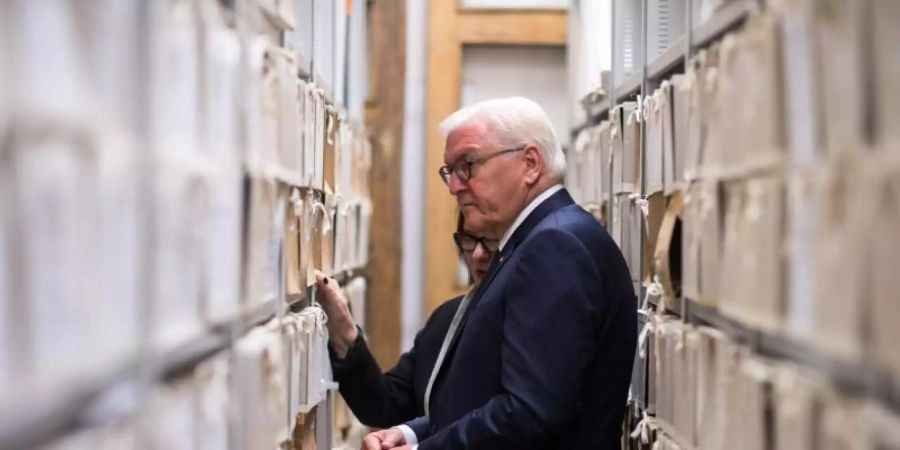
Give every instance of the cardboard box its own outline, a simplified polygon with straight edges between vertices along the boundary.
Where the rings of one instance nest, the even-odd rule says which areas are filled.
[[[754,103],[753,99],[747,99],[745,92],[749,87],[742,70],[747,70],[748,49],[746,33],[742,31],[726,35],[720,42],[716,64],[707,69],[716,71],[705,84],[704,88],[710,94],[703,97],[702,105],[707,123],[705,136],[709,143],[704,149],[704,172],[708,175],[723,178],[736,178],[745,174],[743,155],[757,148],[754,142],[755,136],[747,136],[751,129],[761,125],[757,122],[742,123],[741,120],[751,120],[747,116],[750,108],[738,104],[738,102]],[[757,96],[765,96],[767,93],[753,92]],[[755,72],[761,68],[752,68]]]
[[[870,435],[866,442],[871,448],[882,449],[893,449],[900,448],[900,417],[896,412],[887,410],[885,407],[877,404],[869,403],[865,408],[865,417],[864,421],[869,424]]]
[[[734,442],[743,442],[745,426],[743,424],[744,416],[747,412],[744,407],[746,399],[739,389],[742,385],[741,361],[745,355],[745,350],[732,341],[721,342],[721,351],[717,354],[717,369],[721,392],[721,408],[718,412],[719,416],[718,429],[713,432],[724,437],[723,446],[717,448],[728,448],[728,444]]]
[[[586,131],[582,130],[577,137],[573,146],[567,152],[567,172],[566,185],[575,202],[583,206],[588,203],[585,193],[587,189],[589,175],[587,174],[588,166],[585,160],[585,154],[588,143],[588,135]]]
[[[693,181],[700,176],[701,158],[699,142],[701,126],[700,105],[700,97],[702,85],[700,81],[700,72],[695,68],[690,68],[686,74],[673,76],[670,84],[671,96],[671,104],[668,108],[672,115],[668,120],[663,115],[663,183],[667,193],[678,189],[677,177],[675,173],[675,152],[684,153],[684,177],[687,182]],[[659,101],[661,106],[667,101],[664,91],[660,93]]]
[[[702,100],[708,84],[712,84],[702,77],[707,71],[703,63],[707,50],[701,50],[697,57],[698,62],[691,66],[685,74],[672,80],[678,83],[669,88],[674,106],[671,110],[674,115],[673,121],[676,125],[673,132],[678,140],[676,144],[684,144],[678,148],[671,151],[682,150],[684,165],[684,177],[688,182],[699,177],[702,163],[701,133],[707,129],[705,119]],[[678,178],[676,164],[673,153],[671,165],[673,184]]]
[[[339,272],[350,268],[346,263],[346,245],[347,239],[346,235],[349,216],[349,210],[347,202],[338,202],[336,205],[336,211],[334,216],[333,249],[334,258],[333,263],[334,271]]]
[[[205,268],[204,233],[206,229],[205,219],[208,215],[208,187],[199,176],[186,169],[172,165],[161,164],[157,169],[154,182],[155,227],[154,263],[153,276],[155,313],[153,318],[154,342],[161,349],[179,345],[196,336],[201,331],[202,282]]]
[[[827,164],[821,168],[816,190],[817,218],[815,249],[815,320],[814,344],[830,354],[848,358],[855,358],[862,354],[863,344],[863,293],[865,289],[864,269],[867,258],[864,253],[864,238],[870,231],[865,228],[864,212],[868,195],[865,191],[860,189],[862,174],[851,159]]]
[[[280,320],[276,318],[266,324],[253,329],[236,343],[234,357],[235,376],[232,380],[240,426],[240,448],[278,448],[282,442],[289,437],[288,422],[288,405],[287,355],[283,340]]]
[[[257,0],[257,3],[270,24],[282,30],[290,30],[294,29],[296,22],[295,17],[293,0]]]
[[[697,376],[697,366],[700,342],[700,335],[689,326],[685,326],[679,334],[675,336],[676,342],[676,383],[675,387],[676,397],[676,404],[674,410],[673,424],[679,435],[688,440],[687,444],[696,445],[696,419],[698,391]]]
[[[612,201],[611,228],[610,233],[613,240],[622,252],[624,258],[628,256],[624,249],[623,232],[623,226],[622,204],[621,196],[615,196]]]
[[[722,258],[722,231],[723,215],[720,185],[719,181],[714,179],[708,179],[699,183],[698,187],[699,195],[696,215],[698,230],[694,237],[700,244],[698,297],[704,304],[714,305],[720,296],[720,285]],[[777,214],[773,210],[770,214]]]
[[[855,202],[866,205],[863,213],[865,225],[861,227],[867,240],[865,253],[870,263],[867,282],[869,299],[869,327],[870,345],[875,361],[888,373],[900,378],[900,355],[895,344],[900,341],[900,306],[896,292],[897,281],[900,277],[900,241],[897,230],[900,230],[900,164],[887,162],[891,157],[885,152],[883,157],[875,157],[866,162],[862,169],[865,174],[866,182],[862,191],[865,198],[858,198]]]
[[[324,189],[325,173],[325,149],[328,131],[327,126],[327,107],[324,95],[324,91],[318,89],[313,97],[314,107],[314,124],[313,167],[313,187],[319,189]]]
[[[10,366],[22,385],[14,390],[23,390],[27,401],[34,392],[47,392],[63,385],[74,374],[84,373],[87,362],[96,363],[97,353],[83,354],[84,348],[95,348],[94,330],[106,326],[92,322],[96,312],[103,313],[104,302],[94,294],[92,288],[103,281],[99,276],[96,250],[100,242],[95,230],[98,216],[98,198],[95,161],[88,157],[90,151],[69,139],[48,136],[31,140],[22,137],[12,145],[4,159],[12,179],[3,182],[13,189],[7,193],[16,210],[7,211],[10,228],[10,286],[20,296],[8,298],[11,311],[10,322],[3,323],[20,333],[7,335],[19,344],[7,348],[16,358]],[[177,318],[176,327],[191,325],[190,317]],[[184,297],[174,299],[166,305],[185,306]],[[171,283],[165,287],[176,285],[179,280],[169,271]],[[21,394],[10,392],[15,398]]]
[[[786,139],[786,121],[781,61],[781,31],[777,17],[771,14],[760,14],[749,17],[739,36],[732,72],[728,73],[737,102],[731,104],[735,114],[733,124],[735,133],[730,140],[723,142],[723,149],[730,147],[729,143],[739,143],[740,153],[728,159],[734,163],[739,173],[760,168],[774,168],[780,165],[787,146]]]
[[[268,249],[270,239],[271,223],[275,213],[277,197],[277,187],[275,182],[271,180],[257,179],[250,178],[247,183],[247,196],[249,203],[245,213],[246,233],[244,243],[244,292],[243,304],[250,306],[258,304],[266,300],[266,273]]]
[[[653,319],[652,313],[644,309],[639,309],[637,314],[639,335],[638,342],[638,349],[635,355],[632,368],[630,388],[631,394],[631,400],[640,408],[645,410],[648,406],[648,389],[647,385],[648,375],[648,366],[652,364],[652,360],[648,358],[649,343],[654,339],[649,324]]]
[[[334,259],[335,221],[337,210],[336,199],[332,193],[326,191],[324,202],[324,215],[320,223],[321,247],[321,260],[320,270],[327,274],[335,274]]]
[[[707,327],[700,327],[696,330],[698,335],[697,364],[697,374],[696,425],[697,447],[704,450],[721,449],[726,447],[725,420],[725,378],[719,368],[721,360],[734,351],[734,346],[720,330]]]
[[[700,182],[693,182],[688,187],[684,196],[684,206],[682,228],[682,294],[685,298],[697,301],[701,300],[700,290],[701,278],[701,247],[704,240],[702,225],[703,188]]]
[[[646,224],[645,223],[647,237],[644,241],[644,256],[643,281],[645,286],[649,286],[653,282],[656,271],[654,255],[663,221],[666,210],[666,198],[663,193],[659,192],[650,195],[647,199],[647,204],[648,214],[645,218]]]
[[[226,169],[236,170],[240,168],[241,159],[239,141],[240,137],[238,96],[240,85],[240,60],[241,54],[240,41],[236,32],[225,27],[221,24],[208,20],[204,27],[203,42],[204,64],[202,68],[203,76],[201,111],[204,148],[211,162]]]
[[[260,116],[260,149],[261,160],[268,165],[280,165],[281,155],[279,150],[280,134],[280,126],[282,94],[282,85],[278,60],[281,56],[277,48],[268,48],[265,53],[262,71],[259,112]]]
[[[154,432],[145,434],[145,440],[141,446],[150,449],[184,449],[195,448],[196,419],[194,398],[197,394],[197,385],[191,378],[185,378],[166,385],[151,385],[148,389],[146,420],[153,424]]]
[[[361,267],[369,261],[369,248],[372,212],[372,205],[370,201],[366,200],[362,202],[360,209],[360,223],[358,235],[358,253],[359,258],[356,264],[356,267]]]
[[[308,413],[298,413],[296,422],[298,422],[292,434],[293,450],[317,450],[316,433],[316,420],[317,412],[315,408]]]
[[[101,277],[94,294],[102,305],[95,311],[91,311],[93,329],[99,332],[100,341],[95,344],[93,353],[107,355],[110,361],[121,361],[135,353],[140,338],[139,323],[141,264],[148,250],[140,238],[147,225],[141,218],[141,188],[135,179],[141,169],[135,143],[121,135],[110,132],[97,137],[96,171],[92,176],[96,178],[99,206],[96,232],[100,239],[95,250],[98,258],[98,270]],[[233,218],[237,225],[237,232],[230,244],[235,253],[232,261],[236,273],[231,274],[234,287],[229,296],[221,300],[236,306],[239,296],[239,287],[240,213],[233,209]],[[4,272],[14,276],[14,272]],[[16,298],[16,293],[8,298]]]
[[[741,290],[750,288],[744,284],[748,278],[743,275],[748,268],[744,267],[746,263],[744,256],[744,244],[747,240],[746,221],[742,219],[745,208],[745,191],[740,183],[729,183],[724,186],[725,203],[723,229],[722,267],[720,273],[720,286],[718,302],[720,311],[732,317],[743,317],[746,312],[741,301]]]
[[[817,61],[816,73],[819,77],[819,96],[825,147],[830,155],[857,153],[859,144],[867,142],[866,130],[867,126],[866,105],[868,81],[866,75],[867,67],[865,63],[866,47],[864,36],[868,31],[864,14],[866,2],[839,2],[827,0],[816,0],[815,5],[815,18]],[[890,18],[891,22],[890,28],[896,26]]]
[[[721,263],[722,272],[719,283],[711,282],[706,285],[712,290],[718,285],[723,312],[740,319],[753,326],[771,331],[780,329],[784,310],[784,232],[783,228],[784,202],[783,186],[776,177],[752,179],[728,184],[725,189],[726,197],[724,232],[725,237]],[[703,273],[715,274],[716,263],[704,261]]]
[[[591,196],[594,202],[599,206],[605,198],[603,192],[604,175],[601,145],[601,134],[600,125],[594,127],[590,130],[589,143],[589,149],[592,159],[591,165],[592,169],[592,189]]]
[[[662,221],[654,255],[656,269],[666,297],[673,300],[680,295],[681,287],[681,266],[682,224],[683,198],[680,193],[676,193],[668,201],[667,209]]]
[[[817,405],[819,394],[819,381],[813,379],[808,375],[791,366],[786,365],[779,367],[773,383],[772,398],[772,406],[774,414],[774,450],[814,450],[815,434],[818,426],[817,415]]]
[[[626,204],[626,216],[628,231],[627,236],[628,240],[629,262],[629,269],[633,282],[638,283],[642,280],[642,237],[644,232],[642,228],[643,214],[637,198],[629,198]],[[637,284],[636,292],[639,292],[639,284]]]
[[[233,318],[238,311],[241,300],[241,258],[244,180],[238,172],[231,172],[212,177],[209,181],[209,210],[204,223],[207,227],[204,233],[205,266],[203,291],[205,300],[204,305],[204,319],[209,323],[217,323]]]
[[[684,185],[683,180],[682,164],[687,143],[687,131],[688,124],[692,123],[684,112],[685,105],[682,93],[678,92],[676,98],[676,91],[673,87],[683,84],[683,76],[677,75],[672,78],[671,84],[664,83],[660,88],[663,92],[661,99],[663,126],[663,153],[664,189],[667,195],[671,194],[682,189]]]
[[[612,151],[613,141],[612,130],[613,126],[611,121],[603,121],[598,125],[599,141],[599,160],[600,174],[600,192],[602,201],[608,201],[612,186]]]
[[[195,448],[205,450],[212,450],[228,448],[230,427],[229,422],[229,409],[231,405],[232,398],[228,388],[229,377],[231,372],[230,363],[231,356],[230,351],[225,351],[200,364],[195,370],[194,375],[197,393],[197,414],[195,438]]]
[[[314,186],[315,179],[316,133],[317,118],[316,103],[317,90],[314,84],[301,81],[298,89],[302,98],[303,116],[302,114],[303,126],[303,182],[305,186]]]
[[[675,342],[669,338],[675,332],[674,328],[677,322],[661,315],[655,323],[654,346],[655,368],[653,380],[655,385],[655,407],[654,412],[658,418],[670,423],[673,413],[673,377],[671,365],[671,358],[674,351]]]
[[[659,341],[658,337],[659,331],[658,322],[661,316],[655,315],[649,315],[648,320],[649,327],[647,338],[647,350],[645,359],[647,367],[647,377],[646,382],[647,392],[647,396],[646,410],[648,414],[657,414],[657,405],[659,376],[658,375],[659,370],[658,363]]]
[[[367,326],[366,305],[367,283],[365,277],[356,277],[347,284],[344,289],[347,295],[351,313],[356,323],[365,329]]]
[[[338,113],[330,106],[326,108],[325,116],[324,143],[323,165],[324,175],[323,181],[325,189],[333,193],[336,185],[337,177],[337,154],[338,149],[337,134],[339,126],[338,121]]]
[[[625,160],[624,148],[626,139],[624,106],[620,105],[612,109],[610,113],[611,130],[610,134],[611,144],[611,155],[612,167],[611,171],[612,181],[612,190],[613,194],[618,194],[626,192],[624,182],[625,164]]]
[[[303,216],[303,203],[299,189],[293,188],[291,191],[284,229],[284,244],[283,244],[285,292],[287,303],[293,303],[302,299],[306,293],[306,273],[302,271],[300,236],[302,231],[300,223]]]
[[[792,175],[787,181],[786,210],[786,239],[787,271],[784,278],[787,284],[785,333],[810,343],[815,337],[816,279],[816,243],[818,232],[820,214],[816,191],[816,177],[811,173],[799,172]]]
[[[783,275],[785,271],[784,249],[783,245],[784,189],[781,181],[774,177],[749,179],[745,185],[746,193],[743,217],[746,232],[741,251],[741,276],[746,278],[740,285],[742,290],[735,293],[744,313],[741,317],[750,325],[766,331],[776,331],[781,329],[785,311]]]
[[[284,169],[297,178],[296,182],[299,183],[302,166],[300,146],[300,138],[299,131],[301,126],[300,107],[298,92],[299,80],[297,76],[297,66],[293,54],[284,50],[272,53],[279,80],[278,85],[279,97],[278,138],[279,161]]]
[[[817,78],[817,61],[814,5],[819,0],[792,0],[773,7],[781,15],[782,41],[782,62],[785,98],[785,113],[790,125],[787,130],[787,142],[791,167],[807,168],[813,165],[826,154],[822,142],[820,117],[822,100],[818,97],[819,89]]]
[[[637,104],[633,102],[627,102],[622,105],[622,119],[624,123],[623,129],[624,131],[622,152],[622,182],[621,191],[624,193],[637,193],[641,192],[641,179],[640,175],[641,167],[641,122],[638,116]]]
[[[601,188],[602,178],[600,164],[599,148],[591,137],[595,136],[594,130],[591,130],[587,137],[586,147],[583,155],[584,173],[584,181],[582,194],[587,204],[592,205],[592,208],[596,208],[601,199]]]
[[[149,68],[150,108],[149,132],[154,141],[156,151],[184,154],[189,153],[197,154],[199,150],[200,74],[199,68],[200,56],[199,33],[197,27],[198,22],[194,5],[183,0],[153,4],[150,8],[151,35]]]
[[[889,0],[869,0],[871,17],[871,40],[863,43],[864,47],[871,47],[874,53],[872,57],[874,82],[874,92],[871,97],[875,104],[875,126],[877,138],[887,151],[891,151],[896,154],[900,148],[900,133],[894,119],[900,114],[900,58],[897,53],[895,44],[900,38],[897,25],[897,18],[900,11],[898,2]],[[864,97],[855,99],[854,107],[858,108]],[[860,8],[855,5],[841,5],[841,8]],[[853,92],[859,89],[865,89],[865,86],[852,86]],[[861,59],[863,54],[858,53],[852,58]],[[836,78],[842,74],[831,74]],[[857,75],[856,69],[852,74]]]
[[[276,184],[274,208],[267,224],[268,228],[266,235],[262,287],[262,301],[266,301],[281,298],[281,293],[284,286],[283,255],[285,232],[284,228],[287,224],[286,218],[289,206],[288,197],[289,192],[286,186],[282,184]]]
[[[770,379],[773,373],[771,364],[752,356],[748,351],[741,354],[739,365],[739,371],[731,386],[727,403],[730,411],[736,412],[735,416],[729,418],[730,437],[740,444],[739,448],[746,450],[767,450],[767,439],[771,434],[771,425],[767,417],[770,401],[769,395],[770,389]]]
[[[646,180],[645,193],[648,195],[663,191],[664,187],[663,178],[663,117],[660,97],[663,95],[664,90],[658,89],[644,101],[644,115],[646,130],[645,134],[646,138],[645,148],[646,154],[646,167],[645,172]]]
[[[860,401],[829,390],[823,394],[822,398],[820,434],[817,440],[819,450],[860,450],[872,448],[867,439],[871,432],[871,425],[867,423],[865,413],[864,404]]]

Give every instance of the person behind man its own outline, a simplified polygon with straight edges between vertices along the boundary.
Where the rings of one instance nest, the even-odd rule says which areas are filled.
[[[459,305],[467,305],[466,296],[457,297],[445,302],[434,311],[416,337],[412,349],[402,355],[395,367],[383,373],[367,347],[365,339],[354,323],[346,299],[337,283],[320,272],[316,272],[320,303],[329,319],[327,323],[330,341],[329,350],[335,380],[339,383],[340,392],[355,415],[365,425],[381,428],[392,426],[425,414],[428,406],[428,397],[435,366],[440,364],[443,357],[442,345],[453,322],[459,322]],[[500,245],[496,239],[484,239],[464,229],[461,214],[454,240],[476,287],[487,271],[492,257]]]
[[[440,125],[445,139],[444,164],[439,173],[462,210],[467,228],[500,241],[499,254],[473,296],[434,383],[429,414],[399,426],[365,436],[364,449],[379,450],[416,443],[420,449],[618,449],[637,337],[637,303],[629,272],[619,248],[591,215],[575,204],[561,184],[565,170],[565,159],[553,128],[542,108],[533,101],[520,97],[485,101],[457,111]]]

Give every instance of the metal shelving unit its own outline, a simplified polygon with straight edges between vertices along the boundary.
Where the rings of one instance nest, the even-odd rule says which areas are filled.
[[[686,43],[686,37],[683,35],[676,40],[674,44],[658,57],[649,63],[647,69],[647,78],[654,81],[663,79],[670,75],[679,69],[683,67],[685,57]]]
[[[624,99],[635,94],[646,95],[641,89],[642,83],[648,81],[655,83],[679,71],[694,52],[709,45],[724,34],[740,26],[749,15],[760,8],[761,0],[733,0],[706,21],[693,27],[686,27],[686,32],[677,38],[672,45],[656,58],[644,62],[646,70],[644,75],[639,71],[620,81],[622,71],[613,64],[612,79],[615,84],[615,98],[607,98],[603,101],[591,103],[584,101],[587,121],[572,128],[573,135],[585,128],[595,125],[606,118],[609,110]],[[613,48],[620,32],[615,21],[613,21]],[[693,1],[687,0],[688,4],[686,21],[690,19]],[[645,0],[627,0],[631,1],[647,1]],[[647,51],[640,54],[646,55]]]
[[[751,12],[759,10],[760,6],[760,0],[735,0],[728,3],[707,21],[693,28],[692,45],[694,48],[705,47],[727,32],[742,24]]]
[[[635,73],[627,78],[615,88],[616,95],[615,97],[617,105],[628,98],[640,93],[642,85],[643,79],[642,73]]]
[[[297,311],[310,302],[308,297],[291,305],[282,302],[277,298],[270,299],[239,314],[232,320],[212,326],[195,338],[168,350],[159,352],[148,360],[130,359],[105,373],[88,377],[82,380],[73,380],[66,393],[30,400],[26,407],[19,408],[19,414],[0,423],[0,448],[5,450],[32,449],[44,444],[48,438],[60,435],[86,421],[93,407],[108,394],[124,386],[133,385],[144,379],[155,381],[171,380],[186,373],[213,355],[230,347],[236,339],[244,335],[253,328],[263,324],[280,315],[292,306],[300,306]],[[365,274],[358,268],[335,273],[332,277],[342,285]],[[314,295],[315,289],[310,286],[306,293]]]
[[[716,328],[736,342],[744,345],[761,357],[775,361],[790,363],[812,370],[820,374],[841,392],[874,400],[900,415],[900,380],[895,379],[884,371],[862,360],[848,360],[829,354],[827,350],[787,335],[759,330],[720,312],[717,308],[700,303],[692,299],[677,299],[659,313],[681,318],[686,324]],[[587,122],[573,130],[573,136],[580,130],[598,124],[609,116],[609,112],[622,102],[635,96],[641,98],[651,94],[661,81],[684,71],[689,61],[696,52],[713,44],[724,35],[741,27],[747,19],[764,7],[765,0],[733,0],[728,2],[702,23],[694,23],[694,0],[686,0],[684,33],[675,39],[670,47],[648,61],[646,48],[641,53],[643,69],[623,78],[623,70],[617,63],[624,58],[614,53],[621,50],[620,42],[623,38],[616,9],[626,2],[631,11],[638,2],[643,16],[641,46],[646,45],[648,0],[613,0],[612,34],[613,63],[611,77],[614,95],[609,95],[601,105],[585,103]],[[658,419],[654,419],[658,428],[672,438],[683,448],[694,448],[672,426]],[[661,305],[651,298],[652,309],[658,309]],[[647,258],[641,245],[641,258]],[[647,190],[642,185],[641,194]],[[612,194],[608,201],[613,204]],[[646,155],[642,147],[642,158]]]
[[[716,308],[688,299],[683,299],[685,313],[681,318],[687,323],[700,326],[708,326],[718,329],[735,341],[747,346],[760,356],[776,360],[796,363],[801,366],[816,370],[832,383],[837,388],[845,392],[865,396],[879,401],[893,411],[900,413],[900,383],[895,382],[890,376],[860,361],[848,360],[837,357],[800,340],[780,334],[768,332],[752,328],[720,312]]]

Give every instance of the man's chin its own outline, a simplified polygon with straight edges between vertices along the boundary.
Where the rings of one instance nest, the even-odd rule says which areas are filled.
[[[460,207],[465,219],[465,229],[478,233],[483,232],[486,225],[486,217],[476,205],[465,205]]]

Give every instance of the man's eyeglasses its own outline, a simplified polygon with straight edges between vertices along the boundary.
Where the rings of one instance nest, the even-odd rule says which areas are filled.
[[[475,236],[465,232],[456,232],[452,235],[456,244],[462,251],[469,252],[473,252],[479,243],[481,244],[483,249],[489,253],[495,253],[499,248],[499,240],[491,239]]]
[[[490,159],[503,154],[521,151],[527,147],[524,145],[516,148],[500,150],[480,157],[467,157],[450,165],[444,165],[439,168],[439,174],[446,185],[450,185],[450,177],[454,174],[462,181],[468,181],[472,175],[472,166],[485,162]]]

